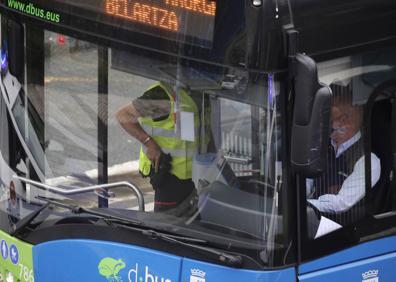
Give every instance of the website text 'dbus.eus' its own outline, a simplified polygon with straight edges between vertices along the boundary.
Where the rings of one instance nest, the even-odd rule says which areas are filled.
[[[60,16],[59,14],[36,7],[35,5],[31,3],[27,4],[19,1],[13,0],[9,0],[7,1],[8,7],[21,12],[43,19],[53,22],[58,23],[60,22]]]

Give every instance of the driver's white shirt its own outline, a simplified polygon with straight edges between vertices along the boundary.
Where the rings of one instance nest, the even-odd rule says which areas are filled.
[[[347,210],[363,198],[365,194],[365,161],[363,155],[356,163],[354,166],[353,172],[348,176],[342,184],[341,188],[337,194],[326,194],[321,196],[317,199],[309,199],[307,200],[321,211],[326,212],[334,212],[332,213],[342,212]],[[381,170],[381,166],[379,158],[375,154],[371,153],[371,185],[372,187],[379,181]],[[354,136],[344,143],[339,146],[336,151],[336,158],[337,158],[361,138],[361,134],[359,130]],[[313,179],[307,179],[307,195],[313,192]]]

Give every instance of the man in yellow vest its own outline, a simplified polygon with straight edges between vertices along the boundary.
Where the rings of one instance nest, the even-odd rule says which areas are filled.
[[[155,193],[154,212],[166,212],[179,216],[181,211],[186,211],[192,203],[195,193],[195,187],[192,181],[192,160],[198,148],[198,140],[197,135],[199,123],[198,110],[195,103],[183,88],[179,88],[176,93],[168,84],[160,82],[153,85],[140,97],[120,109],[117,113],[117,118],[122,127],[142,144],[139,161],[139,169],[143,177],[149,177]],[[183,132],[187,127],[188,133]]]

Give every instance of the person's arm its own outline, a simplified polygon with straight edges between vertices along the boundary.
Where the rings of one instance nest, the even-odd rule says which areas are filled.
[[[145,146],[147,147],[147,155],[156,171],[158,171],[158,168],[160,160],[161,153],[161,149],[155,141],[151,138],[149,134],[147,134],[141,126],[138,121],[140,114],[134,107],[133,103],[129,103],[128,105],[124,106],[117,111],[116,117],[121,126],[132,136]]]
[[[313,199],[307,200],[311,203],[317,207],[320,211],[325,212],[339,213],[347,210],[363,198],[365,194],[365,176],[364,157],[361,157],[357,162],[354,167],[352,174],[347,177],[343,183],[341,188],[338,194],[334,195],[328,194],[321,196],[317,199]],[[380,161],[375,154],[371,153],[371,186],[373,187],[378,181],[380,177],[381,169]]]

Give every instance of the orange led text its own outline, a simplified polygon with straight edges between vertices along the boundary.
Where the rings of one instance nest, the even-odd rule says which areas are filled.
[[[141,2],[137,2],[125,0],[105,0],[105,13],[113,15],[120,17],[133,21],[172,31],[179,31],[179,22],[175,12],[170,10],[165,9],[151,5],[145,4]]]
[[[214,1],[202,0],[165,0],[165,4],[171,6],[185,9],[193,12],[200,13],[208,15],[215,16],[216,10],[216,2]]]

